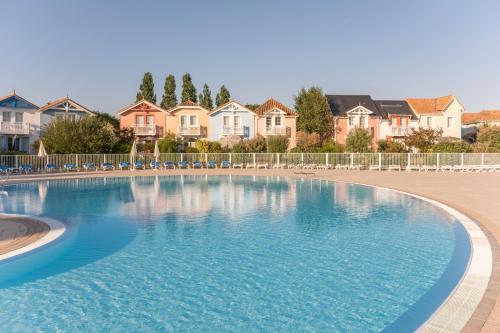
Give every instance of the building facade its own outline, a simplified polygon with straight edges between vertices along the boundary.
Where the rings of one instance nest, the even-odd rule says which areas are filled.
[[[252,139],[255,135],[256,122],[257,114],[236,101],[231,101],[224,104],[210,112],[210,141],[217,141],[226,136],[238,136],[244,139]]]
[[[500,126],[500,110],[485,110],[475,113],[462,113],[462,139],[471,142],[475,142],[477,133],[481,127],[488,126]]]
[[[256,134],[266,137],[273,136],[287,136],[289,139],[289,144],[288,148],[290,149],[296,146],[296,127],[297,115],[295,111],[270,97],[266,102],[261,105],[254,111],[257,116],[256,123]]]
[[[120,118],[120,129],[131,128],[135,131],[134,132],[137,142],[143,142],[153,140],[157,140],[165,136],[167,127],[167,119],[171,118],[169,112],[152,103],[145,100],[142,100],[126,107],[120,110],[117,114]]]
[[[37,110],[39,114],[40,122],[40,126],[43,132],[43,127],[50,123],[53,120],[58,118],[71,119],[77,120],[85,116],[94,115],[94,112],[66,96],[57,100],[48,103]]]
[[[187,101],[179,104],[175,107],[168,110],[170,117],[167,121],[167,131],[175,134],[190,146],[193,146],[196,141],[202,139],[208,139],[210,136],[210,121],[209,110],[191,101]]]

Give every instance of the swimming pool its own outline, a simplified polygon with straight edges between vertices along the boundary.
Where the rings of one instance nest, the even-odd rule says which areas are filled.
[[[393,191],[344,183],[267,177],[185,176],[157,176],[54,181],[6,186],[9,197],[0,200],[0,211],[48,217],[65,222],[67,233],[54,243],[31,253],[0,264],[0,331],[30,332],[35,330],[73,332],[129,331],[272,332],[308,331],[315,332],[336,331],[340,332],[413,331],[430,316],[449,294],[465,271],[470,251],[470,244],[465,230],[452,216],[424,201]]]

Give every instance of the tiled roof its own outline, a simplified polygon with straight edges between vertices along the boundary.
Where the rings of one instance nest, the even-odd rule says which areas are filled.
[[[191,107],[198,108],[204,110],[207,114],[211,111],[202,106],[190,100],[188,100],[186,101],[181,103],[167,110],[170,113],[175,111],[183,107]]]
[[[462,118],[462,123],[466,124],[469,123],[483,122],[494,121],[500,121],[500,110],[483,110],[483,111],[476,113],[463,113]]]
[[[49,102],[45,105],[38,109],[39,112],[42,112],[52,108],[62,103],[68,102],[72,104],[77,106],[83,110],[89,113],[94,113],[89,109],[76,102],[68,97],[63,97],[65,98],[61,98],[52,102]]]
[[[168,111],[155,104],[148,101],[144,99],[141,100],[141,101],[131,104],[128,106],[123,108],[117,112],[117,115],[119,115],[124,113],[129,110],[134,108],[142,104],[145,104],[152,108],[157,110],[160,111],[168,113]]]
[[[357,107],[361,106],[373,112],[373,116],[378,116],[382,117],[384,116],[372,99],[369,95],[326,95],[327,101],[329,105],[331,111],[334,117],[343,117],[347,116],[347,112]]]
[[[186,100],[188,101],[182,102],[176,106],[198,106],[200,105],[190,100]]]
[[[406,99],[406,100],[412,108],[415,113],[420,114],[439,114],[445,111],[446,109],[452,102],[456,98],[452,95],[447,95],[449,96],[445,96],[434,98],[410,98]]]
[[[257,115],[262,116],[271,111],[274,109],[278,109],[286,113],[287,115],[296,116],[296,112],[290,108],[272,98],[270,98],[263,104],[253,111],[257,114]]]
[[[0,97],[0,102],[1,102],[12,97],[15,97],[27,103],[32,105],[37,108],[40,108],[37,105],[24,98],[20,96],[14,91],[12,93],[2,97]]]

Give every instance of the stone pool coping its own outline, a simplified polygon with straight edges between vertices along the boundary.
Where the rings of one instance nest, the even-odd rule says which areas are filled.
[[[117,177],[168,175],[236,175],[259,176],[278,176],[340,181],[370,185],[401,191],[431,199],[450,207],[479,223],[479,227],[487,237],[492,251],[492,274],[482,299],[463,329],[463,333],[482,332],[500,332],[500,206],[494,202],[500,197],[500,173],[475,173],[407,172],[383,172],[324,170],[314,170],[311,175],[297,174],[292,170],[273,169],[247,170],[234,169],[196,170],[189,170],[129,171],[71,173],[64,173],[44,175],[13,176],[5,183],[9,184],[58,179],[107,177],[105,176]]]
[[[0,262],[31,251],[50,243],[63,235],[66,229],[63,223],[53,219],[48,218],[34,217],[26,215],[16,214],[6,214],[2,213],[0,216],[0,225],[9,226],[8,224],[14,222],[20,226],[9,236],[13,237],[9,240],[6,240],[0,247]]]

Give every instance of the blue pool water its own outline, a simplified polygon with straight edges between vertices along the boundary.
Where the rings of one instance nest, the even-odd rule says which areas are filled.
[[[470,248],[465,231],[453,217],[423,201],[391,191],[349,184],[279,178],[177,176],[55,181],[6,186],[9,196],[0,198],[0,211],[49,217],[65,222],[68,232],[55,243],[18,258],[0,264],[0,332],[388,332],[413,331],[440,305],[464,272]]]

